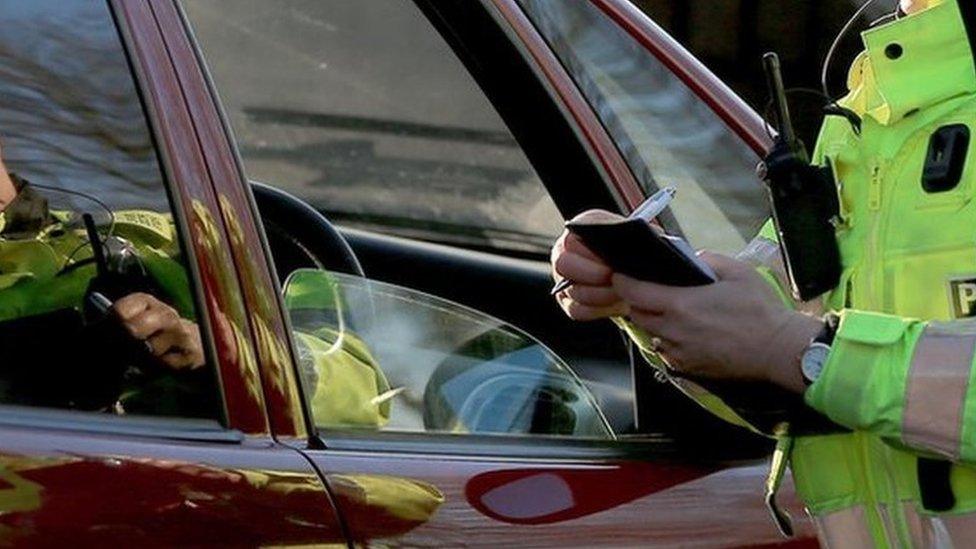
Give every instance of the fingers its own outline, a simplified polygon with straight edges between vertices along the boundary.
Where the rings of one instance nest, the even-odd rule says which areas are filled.
[[[123,297],[115,301],[113,308],[117,316],[124,322],[136,316],[149,308],[153,303],[158,301],[153,296],[143,293],[134,293]]]
[[[180,320],[181,329],[160,334],[149,340],[155,354],[162,362],[175,369],[194,368],[204,365],[204,359],[201,338],[198,325],[185,319]],[[156,347],[156,339],[159,340],[160,347]]]
[[[158,333],[180,329],[180,318],[177,312],[164,304],[153,305],[128,318],[122,318],[123,325],[132,336],[138,339],[145,340]]]
[[[588,306],[572,300],[570,297],[561,295],[558,299],[561,306],[566,314],[572,319],[578,321],[589,321],[598,320],[615,317],[621,317],[629,314],[629,308],[626,303],[620,302],[612,306],[600,307]]]
[[[619,221],[625,219],[623,215],[605,210],[597,209],[592,209],[583,212],[577,215],[571,220],[568,222],[585,222],[589,223],[598,222],[610,222]]]
[[[682,288],[672,287],[641,281],[618,273],[613,275],[612,279],[613,289],[633,310],[640,310],[652,313],[663,313],[675,309],[678,305],[678,301],[682,293]]]
[[[564,242],[564,247],[566,251],[579,255],[591,260],[602,264],[603,262],[600,258],[585,245],[580,237],[566,230]]]
[[[550,257],[553,268],[553,277],[557,282],[563,278],[571,280],[575,283],[584,283],[594,285],[609,285],[610,269],[600,258],[585,246],[580,238],[568,231],[564,231],[554,245]]]
[[[754,268],[746,263],[718,253],[707,251],[701,251],[698,256],[713,269],[720,280],[725,279],[733,278],[745,271],[751,272]]]
[[[612,272],[610,268],[603,263],[569,251],[565,251],[556,256],[552,263],[556,277],[566,278],[576,283],[609,286]]]
[[[180,330],[171,329],[157,332],[145,340],[150,346],[152,354],[157,357],[162,357],[168,353],[180,351],[186,339],[185,334]]]
[[[607,307],[616,305],[621,301],[620,297],[612,287],[608,286],[594,286],[583,284],[577,284],[564,291],[572,300],[591,307]]]
[[[166,364],[174,368],[195,367],[203,364],[202,343],[197,325],[180,317],[176,310],[152,296],[144,293],[135,293],[124,297],[116,301],[113,307],[123,326],[134,338],[146,341],[152,354]]]

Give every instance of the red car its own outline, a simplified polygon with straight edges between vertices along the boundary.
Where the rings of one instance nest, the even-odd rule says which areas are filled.
[[[390,2],[226,0],[7,0],[0,5],[0,129],[6,166],[45,193],[52,211],[110,211],[104,242],[153,241],[138,253],[172,260],[163,299],[199,332],[205,360],[191,406],[143,387],[105,407],[37,405],[0,377],[0,546],[342,545],[479,546],[814,546],[813,530],[788,486],[779,497],[796,520],[796,538],[781,538],[762,503],[769,442],[715,421],[654,377],[609,323],[579,324],[567,320],[549,297],[548,248],[565,218],[589,207],[627,211],[662,184],[677,186],[679,196],[664,222],[697,245],[734,253],[767,216],[752,169],[770,141],[760,117],[627,0],[422,0]],[[0,301],[26,277],[5,260],[28,241],[0,232]],[[340,309],[299,306],[298,281],[341,294]],[[299,334],[332,325],[341,338],[315,363]],[[100,370],[99,355],[80,351],[70,365],[77,373]],[[85,234],[66,217],[53,238]],[[45,343],[63,346],[56,324],[46,324]],[[327,359],[356,348],[356,367]],[[75,250],[51,283],[78,262]],[[364,404],[362,386],[376,393]]]

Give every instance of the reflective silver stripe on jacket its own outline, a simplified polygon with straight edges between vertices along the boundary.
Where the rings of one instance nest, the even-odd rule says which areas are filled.
[[[970,513],[965,515],[945,516],[935,520],[943,527],[944,534],[952,541],[939,547],[953,547],[958,548],[969,547],[976,543],[976,513]]]
[[[931,451],[954,460],[959,457],[965,398],[967,393],[976,343],[976,324],[965,321],[945,323],[932,322],[927,326],[916,344],[906,383],[906,391],[902,429],[902,439],[906,444]]]
[[[818,538],[823,549],[871,549],[876,546],[868,524],[864,506],[857,506],[813,517],[818,533]]]
[[[818,533],[820,544],[825,549],[871,549],[877,547],[907,547],[921,549],[945,549],[969,547],[976,538],[976,514],[947,517],[928,517],[918,514],[914,503],[906,502],[895,507],[894,514],[884,503],[874,507],[857,506],[813,517]],[[877,517],[880,521],[878,533],[883,539],[874,539],[868,519],[868,509],[878,509]]]

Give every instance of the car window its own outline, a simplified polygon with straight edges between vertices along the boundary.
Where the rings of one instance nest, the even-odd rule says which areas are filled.
[[[539,435],[606,439],[614,436],[594,397],[563,361],[537,340],[506,323],[450,301],[405,288],[353,276],[301,268],[290,275],[285,285],[284,299],[292,323],[305,392],[316,426],[324,430],[346,428],[393,432],[420,432],[450,434]]]
[[[568,2],[561,0],[518,0],[569,71],[615,141],[646,192],[673,185],[678,192],[671,208],[681,230],[694,246],[729,253],[739,252],[758,230],[769,214],[755,173],[758,157],[722,121],[717,115],[661,63],[590,2]]]
[[[0,137],[2,141],[0,181],[0,281],[0,403],[126,414],[216,418],[219,399],[210,367],[205,363],[193,295],[158,158],[127,58],[108,4],[103,0],[5,0],[0,9]]]
[[[341,224],[405,236],[513,252],[544,254],[561,230],[561,217],[520,147],[462,64],[412,1],[296,0],[276,3],[265,0],[184,0],[186,10],[240,146],[248,178],[287,189]]]

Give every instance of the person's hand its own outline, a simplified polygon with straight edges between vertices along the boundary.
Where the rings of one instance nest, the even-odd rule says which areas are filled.
[[[802,392],[805,388],[799,368],[799,359],[805,348],[822,327],[821,321],[815,317],[789,310],[780,301],[766,282],[749,264],[716,254],[703,253],[701,258],[713,268],[719,279],[716,283],[697,287],[673,287],[639,281],[620,274],[612,275],[613,288],[628,306],[630,321],[653,336],[656,349],[674,370],[687,376],[716,379],[769,382],[796,392]]]
[[[203,347],[199,328],[194,322],[181,318],[176,310],[151,295],[143,293],[134,293],[117,300],[112,308],[125,329],[135,338],[146,342],[148,350],[162,363],[175,370],[196,368],[204,365]]]
[[[3,160],[3,153],[2,144],[0,144],[0,213],[17,197],[17,190],[12,178],[9,173]]]
[[[943,0],[900,0],[900,6],[903,12],[910,15],[928,8],[940,3]]]
[[[628,305],[622,301],[613,288],[611,282],[612,271],[607,265],[587,248],[579,238],[568,231],[564,231],[554,244],[551,254],[552,276],[557,284],[567,278],[574,283],[572,287],[557,294],[556,298],[560,306],[570,318],[580,321],[593,320],[617,316],[625,316],[628,312]],[[590,210],[577,216],[574,220],[591,219],[595,217],[618,216],[609,212],[598,210]]]

